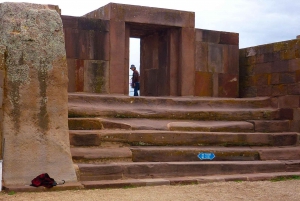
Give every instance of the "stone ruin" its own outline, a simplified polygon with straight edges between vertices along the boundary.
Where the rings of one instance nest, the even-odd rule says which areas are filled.
[[[184,96],[240,98],[270,96],[277,100],[281,117],[291,120],[292,130],[299,132],[300,118],[299,104],[300,84],[300,46],[299,39],[247,48],[239,49],[239,33],[207,30],[195,28],[195,12],[190,12],[111,3],[81,17],[63,16],[57,6],[22,3],[0,3],[0,44],[1,130],[3,165],[3,180],[6,185],[28,184],[37,174],[45,172],[55,176],[57,180],[63,179],[69,182],[77,181],[76,175],[71,156],[68,132],[68,92],[80,92],[127,95],[129,82],[129,39],[132,37],[141,39],[141,96]]]

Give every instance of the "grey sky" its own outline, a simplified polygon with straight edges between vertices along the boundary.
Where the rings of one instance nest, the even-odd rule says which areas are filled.
[[[195,12],[196,18],[196,28],[224,31],[240,33],[240,48],[287,40],[293,39],[298,35],[300,35],[300,1],[292,0],[185,0],[179,1],[175,0],[171,1],[167,0],[116,0],[111,2],[119,3],[172,9],[190,11]],[[63,15],[79,16],[103,6],[112,1],[98,0],[70,1],[56,0],[29,0],[25,2],[59,5]],[[12,0],[12,2],[23,2],[26,0]]]

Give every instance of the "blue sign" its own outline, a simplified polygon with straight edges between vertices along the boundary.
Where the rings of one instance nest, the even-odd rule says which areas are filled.
[[[202,152],[198,154],[198,158],[201,160],[211,160],[215,158],[215,157],[214,153],[204,153]]]

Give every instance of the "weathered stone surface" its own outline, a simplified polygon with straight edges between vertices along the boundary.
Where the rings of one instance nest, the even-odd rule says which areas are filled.
[[[221,97],[238,97],[238,88],[239,78],[237,75],[223,74],[220,73],[219,75],[218,84],[219,84],[218,91],[218,96]]]
[[[65,47],[61,19],[58,13],[54,10],[49,9],[47,5],[42,5],[22,3],[2,3],[0,6],[0,15],[2,16],[0,20],[0,31],[1,45],[6,46],[7,52],[5,89],[3,126],[2,130],[5,140],[3,174],[4,183],[8,185],[21,184],[29,184],[33,178],[42,173],[46,172],[57,180],[64,180],[68,182],[77,180],[71,157],[68,133],[67,80],[68,82]]]
[[[213,85],[212,75],[211,73],[203,72],[196,72],[195,77],[195,96],[212,96],[212,92],[213,88],[212,83]]]
[[[68,73],[68,77],[69,81],[68,86],[68,92],[75,92],[76,90],[76,79],[75,81],[76,75],[76,60],[74,59],[67,59]]]
[[[222,73],[224,72],[223,65],[223,45],[213,44],[209,44],[208,47],[208,71],[214,73]]]
[[[108,62],[103,61],[91,60],[86,60],[84,63],[84,90],[85,92],[94,93],[109,93],[109,66]]]
[[[197,42],[196,45],[196,61],[195,65],[196,71],[207,72],[208,72],[208,45],[207,43]]]
[[[266,121],[258,120],[256,121],[249,121],[252,122],[254,124],[255,132],[285,132],[290,131],[290,121],[288,120],[280,120]]]
[[[220,42],[218,43],[223,44],[238,45],[239,45],[239,34],[237,33],[224,32],[220,32]]]
[[[119,21],[129,21],[137,23],[157,24],[170,26],[189,27],[194,27],[195,23],[195,12],[178,11],[158,8],[138,6],[128,5],[123,4],[109,3],[107,5],[89,13],[86,16],[90,18],[100,18],[111,19]]]

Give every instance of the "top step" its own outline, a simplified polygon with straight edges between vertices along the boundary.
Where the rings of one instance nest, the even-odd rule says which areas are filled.
[[[137,97],[133,97],[122,95],[109,95],[86,93],[69,93],[68,97],[69,103],[73,104],[88,103],[92,104],[111,105],[117,104],[118,106],[127,105],[137,105],[141,107],[144,106],[154,105],[162,107],[167,106],[172,106],[170,107],[179,106],[190,108],[196,107],[207,108],[255,108],[261,108],[272,107],[276,106],[272,99],[268,97],[246,98],[226,98],[204,97],[145,97],[141,96]]]

